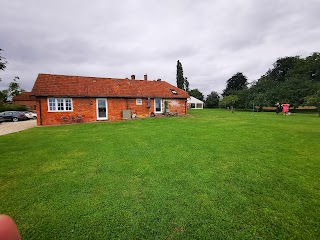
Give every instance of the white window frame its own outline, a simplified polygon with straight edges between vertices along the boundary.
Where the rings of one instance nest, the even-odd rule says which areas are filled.
[[[47,102],[48,104],[48,112],[73,112],[73,103],[72,98],[48,98]],[[58,103],[59,101],[59,104],[63,104],[59,106],[63,107],[63,110],[58,110]],[[67,106],[72,108],[70,109],[72,110],[66,110]],[[53,103],[55,104],[51,106],[50,107],[50,103],[54,102]],[[52,106],[55,109],[51,109]],[[51,101],[52,99],[53,101]]]
[[[162,103],[162,99],[160,98],[155,98],[154,101],[154,113],[162,113],[163,112]],[[160,111],[156,111],[156,101],[157,99],[160,100]]]
[[[144,101],[140,98],[136,98],[136,105],[142,105],[142,101]]]

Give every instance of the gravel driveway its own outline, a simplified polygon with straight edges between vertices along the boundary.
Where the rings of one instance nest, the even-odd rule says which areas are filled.
[[[35,127],[37,124],[36,125],[36,120],[25,120],[27,121],[11,122],[4,122],[0,124],[0,135],[3,135],[10,134],[10,133],[22,131],[26,129]]]

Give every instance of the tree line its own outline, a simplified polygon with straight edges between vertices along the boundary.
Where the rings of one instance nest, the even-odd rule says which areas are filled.
[[[278,58],[275,62],[272,68],[268,70],[265,74],[255,81],[249,84],[247,78],[243,73],[239,72],[235,74],[226,82],[226,86],[221,95],[217,92],[213,91],[205,97],[197,88],[193,89],[189,89],[189,82],[187,77],[184,77],[182,64],[178,59],[177,64],[177,72],[176,77],[177,83],[177,87],[186,91],[192,96],[205,102],[205,107],[211,108],[216,107],[233,107],[245,109],[249,109],[253,106],[273,106],[277,103],[288,103],[295,108],[302,105],[310,105],[317,106],[320,111],[320,53],[316,52],[309,56],[302,58],[298,56]],[[16,76],[9,84],[7,89],[0,90],[0,103],[4,103],[8,98],[16,96],[24,91],[21,87],[18,81],[19,77]],[[5,58],[1,54],[2,49],[0,49],[0,71],[4,71],[8,63]]]
[[[202,93],[197,89],[188,90],[189,95],[193,96],[205,102],[205,107],[228,107],[232,106],[238,108],[245,109],[249,109],[255,106],[263,107],[264,106],[275,106],[276,103],[288,103],[295,108],[302,105],[310,105],[317,106],[320,110],[320,53],[316,52],[304,58],[298,56],[278,58],[275,62],[272,68],[268,70],[265,74],[255,81],[249,84],[246,76],[240,72],[236,73],[226,82],[226,86],[221,95],[214,91],[209,94],[205,100]]]

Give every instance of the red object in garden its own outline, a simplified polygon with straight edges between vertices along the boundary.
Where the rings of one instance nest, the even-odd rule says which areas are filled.
[[[282,112],[284,113],[288,113],[290,104],[282,104]]]

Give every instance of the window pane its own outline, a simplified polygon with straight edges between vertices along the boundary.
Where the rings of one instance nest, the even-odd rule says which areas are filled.
[[[64,99],[57,99],[57,103],[58,111],[60,111],[64,110],[64,103],[63,105]]]
[[[154,111],[158,112],[161,112],[161,99],[155,99],[155,106],[156,110]]]
[[[107,114],[106,109],[106,100],[104,99],[98,99],[98,117],[101,118],[106,118]]]
[[[98,99],[98,107],[101,108],[105,108],[106,106],[106,101],[101,99]]]
[[[71,99],[67,99],[65,100],[66,104],[66,110],[72,111],[70,110],[72,110],[72,106]]]
[[[56,109],[56,104],[55,99],[49,99],[49,111],[55,111]]]
[[[136,99],[136,105],[142,105],[142,99]]]

